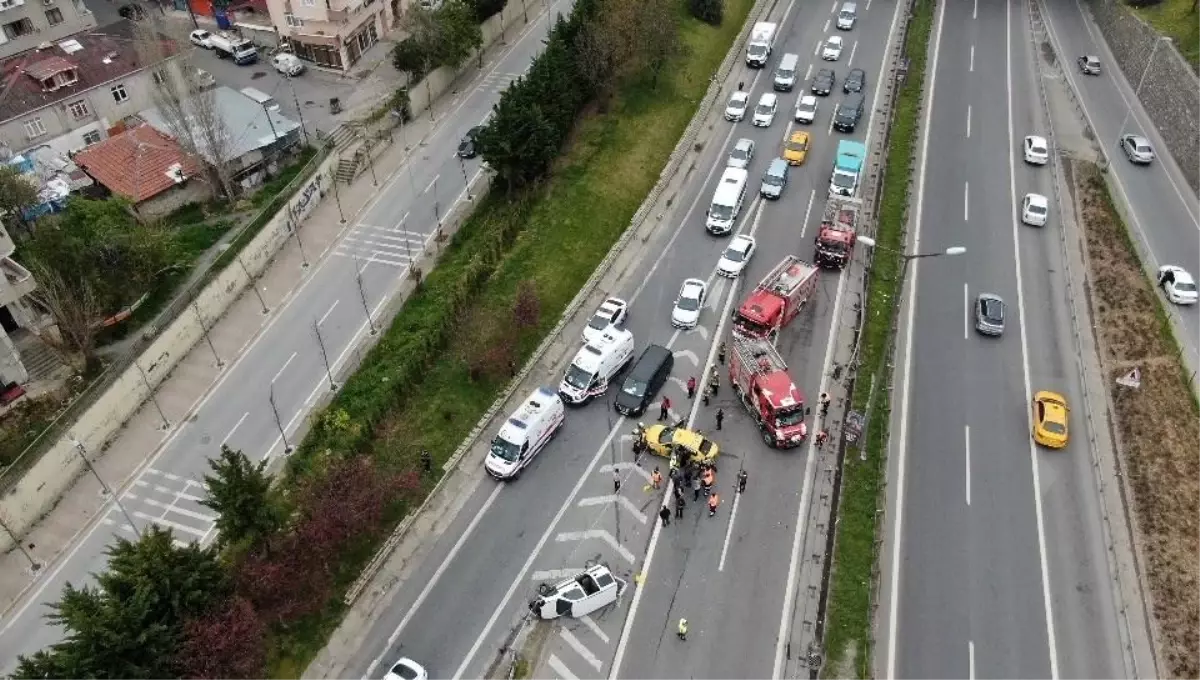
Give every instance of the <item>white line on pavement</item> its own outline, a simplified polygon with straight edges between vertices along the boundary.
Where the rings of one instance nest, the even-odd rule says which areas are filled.
[[[621,495],[607,495],[581,499],[578,504],[579,507],[587,507],[599,505],[620,505],[630,514],[642,524],[646,524],[647,518],[630,499]]]
[[[973,72],[974,68],[974,56],[975,50],[974,45],[971,45],[969,55],[969,72]]]
[[[967,283],[963,283],[963,297],[964,339],[969,339],[969,331],[971,307],[969,301],[969,288]]]
[[[610,532],[600,529],[589,529],[589,530],[570,532],[562,532],[556,535],[555,541],[561,543],[596,539],[606,543],[623,558],[631,564],[635,562],[636,558],[631,551],[620,543]]]
[[[606,645],[610,642],[610,638],[589,615],[584,615],[578,619],[585,624],[590,630],[596,636]],[[573,573],[579,573],[578,571]]]
[[[830,25],[830,19],[827,19],[822,29],[822,33],[827,33],[829,29]]]
[[[900,582],[900,552],[905,496],[905,482],[909,415],[908,411],[911,391],[911,373],[916,291],[921,261],[915,258],[911,263],[911,277],[908,283],[908,294],[902,294],[901,300],[907,300],[902,392],[900,398],[899,431],[897,439],[897,472],[889,587],[890,591],[888,614],[887,643],[887,672],[885,677],[889,680],[896,677]],[[925,105],[924,123],[922,127],[921,156],[917,187],[915,222],[911,252],[919,252],[923,213],[925,181],[931,116],[934,106],[940,45],[946,2],[938,6],[938,21],[934,36],[929,86],[929,98]]]
[[[270,383],[275,383],[297,355],[297,351],[293,351],[289,357],[284,363],[271,380]]]
[[[223,439],[220,445],[225,446],[226,444],[236,431],[242,424],[248,416],[250,412],[246,411],[240,418]]]
[[[133,511],[131,514],[135,517],[145,520],[153,524],[157,524],[178,531],[198,536],[203,536],[205,532],[199,529],[165,519],[155,517],[140,511]]]
[[[169,511],[175,513],[194,519],[198,519],[207,523],[212,523],[216,521],[217,516],[197,512],[178,507],[174,502],[168,504],[149,498],[141,498],[140,502],[150,506],[162,509],[169,509]],[[184,494],[176,493],[177,500],[181,498],[187,499],[196,497],[189,497]]]
[[[435,187],[437,181],[440,177],[440,173],[433,178],[429,184],[421,193],[423,194],[428,192]]]
[[[964,182],[964,221],[969,221],[969,182]]]
[[[734,498],[723,546],[718,567],[719,572],[723,571],[725,564],[733,528],[736,518],[737,511],[742,493],[737,493]]]
[[[967,109],[966,130],[966,137],[969,139],[971,135],[971,120],[972,108],[969,104]]]
[[[576,653],[596,671],[600,671],[602,664],[601,660],[594,655],[582,642],[571,633],[569,629],[564,627],[560,629],[559,635]]]
[[[856,40],[853,44],[849,58],[847,62],[847,70],[851,67],[856,51],[858,41]]]
[[[975,680],[975,658],[974,645],[973,641],[968,641],[968,660],[969,672],[968,676],[969,680]]]
[[[800,232],[800,238],[803,239],[806,230],[809,217],[815,198],[816,189],[813,189],[810,194]]]
[[[974,0],[972,17],[973,19],[977,19],[978,4],[978,0]]]
[[[965,444],[965,493],[966,503],[969,507],[971,503],[971,467],[970,444],[970,426],[964,426]]]
[[[559,680],[579,680],[559,658],[552,653],[548,660],[548,666],[558,674]]]
[[[1032,472],[1032,492],[1035,510],[1041,579],[1051,680],[1056,680],[1059,676],[1053,613],[1048,568],[1037,450],[1030,436],[1027,440]],[[1019,237],[1019,221],[1017,213],[1014,154],[1010,151],[1008,155],[1012,234],[1017,288],[1023,378],[1026,395],[1032,395],[1023,291],[1023,283]],[[1012,28],[1012,0],[1006,0],[1006,60],[1007,126],[1009,149],[1013,149],[1015,137],[1013,123]]]
[[[600,468],[601,474],[606,474],[614,471],[631,470],[643,477],[646,482],[651,482],[651,474],[640,466],[630,462],[620,462],[613,464],[605,465]]]
[[[339,300],[335,300],[325,313],[322,315],[318,321],[318,325],[322,325],[333,310],[335,309],[339,302]]]

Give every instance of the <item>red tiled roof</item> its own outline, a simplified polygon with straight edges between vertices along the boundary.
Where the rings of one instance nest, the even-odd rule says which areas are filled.
[[[24,52],[0,61],[0,122],[16,118],[43,107],[67,100],[77,99],[82,93],[108,82],[116,80],[151,65],[139,55],[135,45],[134,25],[129,20],[122,20],[115,23],[72,35],[51,43],[51,48]],[[77,81],[52,91],[44,91],[40,81],[64,69],[75,69]],[[165,38],[161,42],[163,55],[173,56],[178,50],[173,41]],[[69,40],[77,41],[81,48],[68,54],[61,45]]]
[[[190,156],[169,136],[144,124],[90,146],[76,154],[74,162],[98,182],[117,194],[125,196],[138,203],[164,192],[176,184],[166,173],[170,167],[177,163],[181,165],[184,176],[189,178],[199,173],[200,164]]]

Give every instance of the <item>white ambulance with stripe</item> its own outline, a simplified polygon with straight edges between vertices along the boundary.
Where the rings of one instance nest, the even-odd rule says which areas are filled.
[[[499,479],[514,479],[523,470],[554,436],[564,423],[565,413],[563,402],[554,391],[540,386],[506,421],[493,441],[485,462],[485,469],[491,475]]]

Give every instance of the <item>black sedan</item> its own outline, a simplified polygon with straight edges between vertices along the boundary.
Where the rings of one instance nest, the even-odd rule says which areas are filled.
[[[478,155],[477,140],[478,134],[484,130],[484,126],[476,126],[469,130],[460,142],[457,152],[458,156],[469,159]]]
[[[845,93],[862,92],[866,85],[866,80],[865,71],[860,68],[854,68],[848,74],[843,83],[843,89]]]
[[[822,68],[816,74],[811,82],[811,88],[812,93],[823,96],[828,96],[831,92],[836,80],[834,70],[827,68]]]

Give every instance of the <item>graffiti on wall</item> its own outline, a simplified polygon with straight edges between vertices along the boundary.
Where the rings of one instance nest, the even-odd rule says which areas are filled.
[[[323,195],[323,183],[324,177],[323,173],[319,172],[299,191],[290,211],[296,220],[304,219],[315,206]]]

